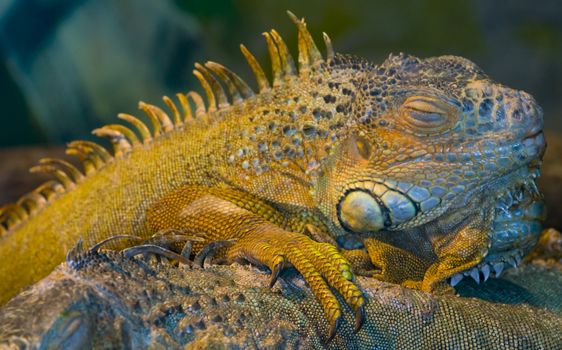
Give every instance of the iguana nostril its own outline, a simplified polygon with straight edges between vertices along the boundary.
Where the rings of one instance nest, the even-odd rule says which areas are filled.
[[[360,233],[365,233],[376,232],[385,227],[385,218],[383,212],[383,210],[375,198],[366,192],[359,190],[349,192],[340,203],[339,210],[339,215],[340,219],[345,226],[355,232]]]

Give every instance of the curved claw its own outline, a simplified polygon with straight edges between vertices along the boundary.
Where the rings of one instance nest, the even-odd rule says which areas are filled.
[[[205,263],[206,262],[210,262],[217,250],[223,248],[232,246],[236,240],[222,240],[220,241],[215,241],[211,242],[205,246],[196,255],[193,262],[194,264],[203,268]]]
[[[177,261],[186,265],[191,266],[192,262],[184,257],[176,253],[169,250],[156,245],[148,244],[144,245],[141,245],[125,249],[121,252],[128,258],[132,258],[137,255],[147,253],[151,253],[163,256],[172,259],[177,260]]]
[[[101,247],[111,242],[118,240],[124,239],[128,239],[137,241],[141,240],[141,238],[137,236],[129,235],[116,235],[107,238],[99,242],[90,248],[89,251],[91,253],[97,253]]]
[[[278,279],[279,276],[285,265],[285,258],[281,256],[281,260],[276,264],[275,264],[271,273],[271,277],[269,285],[269,288],[273,288],[273,287]]]
[[[354,330],[356,333],[360,330],[364,323],[365,319],[365,314],[364,307],[363,305],[358,308],[357,309],[355,315],[355,321]]]
[[[341,315],[340,317],[336,318],[330,325],[328,332],[328,337],[327,342],[330,342],[335,336],[341,322]]]
[[[66,256],[66,261],[68,264],[72,264],[76,258],[78,256],[83,253],[83,241],[82,236],[78,241],[74,247],[69,250]]]
[[[185,242],[184,247],[183,246],[181,253],[179,254],[188,260],[191,255],[191,254],[193,247],[192,241],[189,240]]]

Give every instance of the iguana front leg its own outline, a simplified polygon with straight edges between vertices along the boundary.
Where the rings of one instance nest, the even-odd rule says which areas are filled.
[[[196,242],[193,247],[196,254],[204,245],[218,240],[235,240],[234,244],[222,252],[227,261],[246,260],[267,266],[272,272],[272,284],[274,283],[281,269],[289,264],[295,267],[302,275],[323,307],[326,316],[330,324],[330,337],[334,334],[342,312],[340,304],[330,289],[335,289],[356,312],[357,327],[361,324],[365,300],[360,290],[352,281],[353,277],[349,264],[332,244],[315,242],[304,234],[288,231],[283,228],[288,220],[272,207],[249,194],[226,188],[212,188],[197,186],[187,186],[165,196],[147,212],[148,223],[155,232],[168,229],[185,230],[197,233],[198,237],[206,239],[204,244]]]
[[[341,252],[352,262],[354,267],[359,266],[365,266],[369,264],[381,271],[372,275],[373,277],[386,282],[397,283],[407,287],[430,292],[446,293],[453,290],[444,282],[457,273],[465,271],[478,264],[485,256],[490,244],[489,235],[492,217],[490,209],[475,209],[476,213],[467,217],[463,217],[463,212],[453,214],[441,222],[426,226],[426,234],[433,247],[433,254],[430,258],[420,256],[372,237],[364,239],[365,249]],[[459,222],[455,225],[448,225],[447,222]]]
[[[492,209],[487,208],[485,205],[483,207],[476,209],[474,214],[464,218],[464,221],[457,216],[463,216],[462,212],[455,213],[456,218],[452,218],[453,222],[460,222],[452,228],[445,225],[446,232],[443,228],[438,228],[431,233],[429,238],[432,242],[437,259],[429,268],[426,272],[421,287],[423,291],[437,291],[450,289],[445,283],[446,279],[451,277],[460,272],[466,271],[480,263],[487,254],[491,244],[489,234],[491,230],[493,215]]]

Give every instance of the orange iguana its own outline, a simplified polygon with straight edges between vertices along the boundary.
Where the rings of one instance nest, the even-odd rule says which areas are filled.
[[[356,327],[361,326],[365,298],[353,279],[352,271],[429,292],[446,292],[466,275],[478,281],[500,275],[505,266],[516,265],[538,240],[544,211],[535,182],[544,148],[541,110],[530,95],[493,82],[472,62],[454,55],[423,59],[403,54],[391,56],[379,66],[354,57],[334,53],[329,37],[323,34],[328,56],[322,57],[303,21],[290,14],[298,29],[298,70],[284,41],[275,30],[264,33],[272,63],[273,81],[269,81],[253,55],[244,46],[240,47],[257,80],[259,91],[255,93],[240,77],[218,63],[196,64],[195,74],[205,91],[206,103],[198,93],[177,94],[178,104],[164,96],[170,114],[155,106],[139,103],[153,127],[128,114],[118,116],[133,126],[109,125],[93,131],[113,143],[113,153],[95,143],[82,141],[69,143],[68,152],[79,156],[84,170],[57,159],[43,159],[35,171],[51,172],[56,178],[1,210],[0,273],[0,302],[6,302],[17,290],[41,278],[64,259],[65,253],[82,237],[88,246],[117,234],[132,234],[145,239],[159,233],[173,241],[181,236],[193,242],[193,253],[212,254],[223,261],[246,260],[270,268],[273,284],[283,268],[290,265],[301,273],[322,306],[333,335],[343,311],[334,293],[339,293],[356,312]]]

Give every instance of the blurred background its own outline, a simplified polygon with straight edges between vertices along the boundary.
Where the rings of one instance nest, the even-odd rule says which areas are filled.
[[[194,62],[210,59],[223,63],[253,82],[237,45],[244,42],[264,65],[268,66],[267,51],[261,32],[275,28],[281,33],[292,50],[296,52],[296,30],[284,12],[289,9],[307,20],[311,33],[320,43],[322,30],[331,35],[336,51],[358,55],[380,63],[391,52],[405,52],[422,57],[450,54],[463,56],[475,62],[497,81],[532,94],[544,109],[546,130],[562,133],[562,0],[525,1],[445,0],[348,1],[202,0],[0,0],[0,204],[13,200],[36,182],[27,176],[27,168],[43,155],[63,154],[61,145],[73,139],[91,139],[90,130],[101,125],[114,122],[117,112],[136,113],[138,100],[159,104],[162,96],[197,87],[191,73]],[[561,195],[562,165],[549,167],[551,187]],[[552,150],[560,149],[556,133],[548,139]]]

